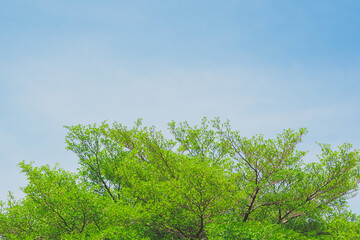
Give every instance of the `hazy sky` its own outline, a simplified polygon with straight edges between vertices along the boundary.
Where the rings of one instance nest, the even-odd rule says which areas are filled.
[[[97,123],[107,120],[131,125],[138,118],[143,118],[146,125],[154,125],[159,129],[166,129],[166,124],[172,120],[199,123],[204,116],[211,118],[217,116],[231,121],[233,128],[248,136],[259,132],[270,138],[287,128],[308,127],[309,131],[299,148],[310,150],[305,161],[315,161],[320,148],[314,142],[328,142],[334,147],[346,142],[353,143],[356,149],[360,147],[360,1],[280,1],[258,1],[164,0],[148,1],[42,0],[2,0],[0,9],[0,199],[5,199],[9,189],[21,197],[19,187],[26,185],[26,181],[16,165],[21,161],[35,161],[37,165],[58,163],[67,170],[76,171],[77,161],[75,155],[65,150],[64,138],[66,134],[65,125]],[[352,209],[360,214],[360,196],[349,201]]]

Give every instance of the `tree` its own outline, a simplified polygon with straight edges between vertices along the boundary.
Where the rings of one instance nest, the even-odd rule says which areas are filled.
[[[322,151],[318,162],[305,164],[302,160],[306,152],[295,149],[307,130],[286,130],[274,139],[265,139],[261,134],[248,138],[241,136],[239,132],[231,130],[229,122],[222,123],[219,119],[209,121],[205,117],[200,126],[191,127],[186,121],[177,125],[174,121],[168,125],[174,139],[167,139],[153,127],[143,127],[139,119],[131,129],[118,123],[84,126],[80,125],[67,127],[69,132],[66,138],[67,148],[78,156],[80,166],[76,174],[48,166],[38,167],[23,162],[19,165],[28,178],[29,184],[23,190],[26,196],[17,202],[11,195],[8,202],[3,202],[0,217],[0,236],[9,239],[59,239],[143,239],[280,239],[325,239],[330,236],[346,235],[338,227],[340,223],[354,230],[360,224],[357,218],[340,217],[346,215],[346,199],[356,193],[360,177],[360,158],[358,150],[354,150],[350,144],[344,144],[334,151],[328,144],[320,144]],[[353,230],[351,236],[359,237],[359,233]]]

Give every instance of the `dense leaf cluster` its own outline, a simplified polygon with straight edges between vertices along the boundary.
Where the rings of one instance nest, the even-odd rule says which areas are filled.
[[[219,119],[211,120],[204,119],[200,125],[193,127],[185,122],[178,125],[173,122],[168,125],[173,139],[166,139],[161,132],[143,126],[139,120],[131,129],[117,123],[86,126],[79,125],[68,127],[69,132],[66,138],[67,148],[78,156],[80,166],[77,173],[70,173],[59,168],[46,166],[37,167],[23,162],[19,164],[29,183],[23,190],[26,196],[18,201],[10,194],[8,202],[0,202],[0,235],[3,239],[192,239],[360,239],[360,218],[346,210],[346,199],[356,193],[360,177],[360,154],[348,143],[333,151],[327,144],[320,144],[322,151],[317,162],[305,164],[302,160],[306,152],[295,149],[307,130],[286,130],[274,139],[265,139],[261,134],[247,139],[230,128],[229,122],[222,123]]]

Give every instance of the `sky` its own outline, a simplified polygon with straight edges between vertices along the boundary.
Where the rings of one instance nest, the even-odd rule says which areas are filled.
[[[66,170],[77,171],[77,160],[74,154],[65,150],[66,125],[101,123],[105,120],[131,125],[139,118],[143,118],[145,125],[154,125],[157,129],[166,131],[168,121],[187,121],[198,125],[203,117],[229,119],[233,128],[245,136],[261,133],[270,138],[288,128],[307,127],[309,131],[298,148],[309,152],[304,161],[315,161],[320,149],[316,142],[329,143],[335,148],[345,142],[353,143],[354,148],[360,149],[360,1],[305,0],[301,1],[230,0],[226,1],[198,0],[167,1],[63,0],[2,0],[0,11],[0,200],[6,199],[9,190],[21,197],[20,187],[26,186],[26,180],[17,165],[20,161],[33,162],[38,165],[59,163]],[[349,200],[350,209],[360,214],[360,195]]]

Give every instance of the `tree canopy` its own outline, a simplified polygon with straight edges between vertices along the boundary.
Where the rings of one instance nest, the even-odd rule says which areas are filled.
[[[10,194],[8,200],[0,203],[0,235],[2,239],[280,239],[360,239],[360,217],[347,210],[347,199],[357,193],[360,176],[360,159],[359,150],[353,149],[351,144],[345,143],[335,150],[327,144],[319,144],[321,152],[316,161],[307,164],[302,160],[306,153],[296,148],[308,130],[302,128],[298,130],[285,130],[274,139],[265,139],[263,135],[244,137],[237,131],[232,130],[229,122],[222,122],[218,119],[210,120],[205,119],[197,126],[191,126],[186,122],[178,124],[172,122],[168,125],[172,138],[168,139],[153,127],[144,127],[140,119],[130,128],[118,123],[108,124],[67,126],[66,147],[77,155],[79,167],[76,173],[66,171],[57,166],[36,166],[32,163],[20,162],[19,167],[27,177],[28,185],[22,189],[26,196],[17,200]]]

